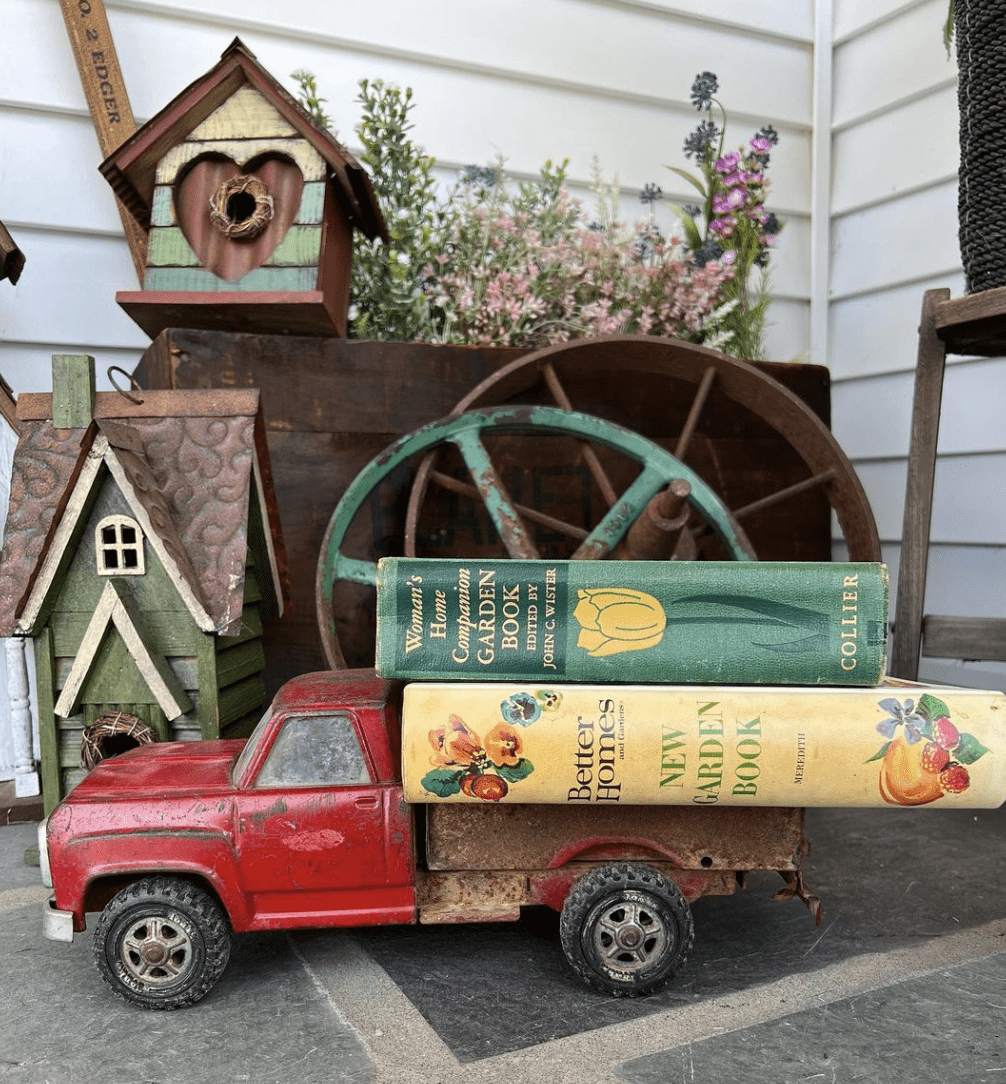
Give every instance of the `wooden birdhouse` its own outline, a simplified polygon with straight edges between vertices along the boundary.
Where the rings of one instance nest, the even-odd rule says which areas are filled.
[[[117,293],[117,301],[152,338],[167,327],[334,336],[346,336],[353,230],[388,240],[384,224],[366,170],[256,61],[255,56],[236,38],[217,64],[126,140],[99,168],[122,202],[149,233],[143,290]]]
[[[34,638],[44,799],[48,809],[80,778],[82,746],[86,729],[125,715],[164,741],[246,735],[264,707],[262,618],[280,613],[285,595],[285,567],[257,390],[95,393],[91,358],[56,356],[53,360],[53,394],[21,394],[17,406],[20,434],[13,460],[11,494],[0,565],[0,635]]]

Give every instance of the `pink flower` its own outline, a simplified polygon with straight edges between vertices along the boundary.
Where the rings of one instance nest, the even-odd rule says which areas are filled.
[[[715,162],[715,167],[718,172],[726,174],[731,173],[736,169],[742,157],[738,151],[731,151],[726,154]]]

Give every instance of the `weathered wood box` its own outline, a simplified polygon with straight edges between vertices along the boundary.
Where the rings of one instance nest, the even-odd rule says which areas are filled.
[[[325,667],[317,632],[315,577],[322,537],[339,497],[363,467],[397,437],[445,415],[481,381],[522,355],[519,350],[240,334],[174,329],[160,333],[133,374],[143,388],[260,388],[280,516],[288,555],[292,607],[281,620],[265,622],[266,682],[272,690],[291,675]],[[689,446],[687,461],[733,509],[806,478],[808,469],[789,442],[753,411],[717,393],[714,386]],[[610,372],[562,370],[562,381],[575,409],[620,423],[673,450],[687,418],[696,388],[651,372],[628,373],[614,342]],[[557,450],[548,440],[504,450],[504,477],[512,497],[587,526],[599,509],[576,445]],[[827,496],[817,488],[744,519],[744,526],[761,559],[829,560],[831,555],[831,514]],[[429,557],[502,553],[485,509],[447,491],[430,488],[424,503],[416,549]],[[375,492],[353,535],[354,556],[370,559],[401,552],[412,473],[404,470]],[[341,584],[337,610],[340,642],[349,665],[373,665],[373,591]],[[758,367],[800,397],[827,424],[830,407],[829,374],[819,366],[765,363]],[[559,556],[561,543],[541,526],[536,539],[543,554]],[[553,403],[547,389],[532,386],[512,401]]]

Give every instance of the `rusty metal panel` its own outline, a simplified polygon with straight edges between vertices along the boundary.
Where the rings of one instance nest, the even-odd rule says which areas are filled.
[[[427,809],[427,865],[432,870],[541,870],[558,868],[574,861],[662,859],[681,870],[798,870],[806,851],[803,810],[770,808],[646,807],[611,807],[430,805]]]
[[[427,924],[484,921],[516,921],[519,917],[521,905],[530,903],[528,876],[525,872],[435,873],[418,871],[416,877],[416,903],[420,923]]]
[[[559,911],[573,883],[603,862],[575,862],[558,870],[470,871],[442,872],[418,871],[416,877],[416,902],[418,919],[421,924],[439,924],[498,921],[516,921],[520,916],[520,907],[527,905],[544,905]],[[647,862],[675,883],[688,902],[709,895],[732,895],[737,887],[737,876],[730,870],[689,871],[677,869],[665,861]]]

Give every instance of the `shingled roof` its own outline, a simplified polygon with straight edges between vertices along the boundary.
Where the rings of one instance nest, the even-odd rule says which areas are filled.
[[[143,227],[148,229],[157,162],[245,83],[259,91],[285,119],[318,152],[330,168],[334,192],[350,224],[370,238],[389,239],[368,173],[343,145],[316,122],[294,97],[265,69],[237,37],[211,70],[192,83],[125,141],[98,167],[117,195]]]
[[[90,489],[103,464],[111,473],[200,628],[235,636],[241,627],[250,502],[258,502],[271,546],[270,570],[260,569],[263,585],[281,611],[286,594],[286,569],[257,390],[143,392],[136,403],[117,392],[97,393],[93,421],[85,428],[57,429],[52,423],[52,395],[27,393],[18,399],[20,434],[13,461],[10,502],[0,563],[0,636],[32,632]]]

